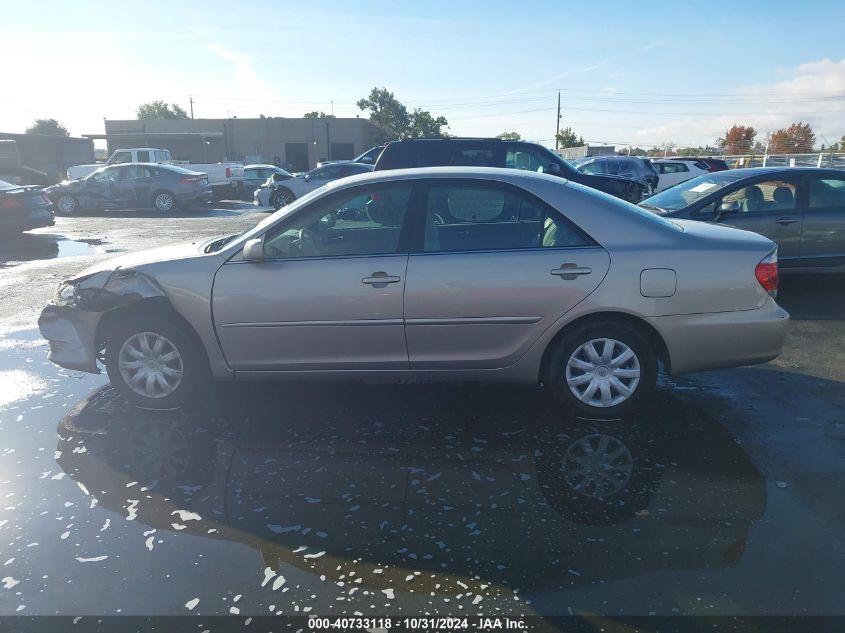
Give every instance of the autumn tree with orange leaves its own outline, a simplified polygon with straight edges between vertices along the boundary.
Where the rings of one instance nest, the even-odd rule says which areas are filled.
[[[788,128],[780,129],[772,133],[769,138],[769,146],[768,153],[773,154],[804,153],[811,153],[815,144],[816,137],[809,124],[799,122],[791,124]]]
[[[722,148],[725,154],[732,155],[751,153],[757,132],[752,126],[735,125],[726,131],[724,138],[719,139],[719,144]]]

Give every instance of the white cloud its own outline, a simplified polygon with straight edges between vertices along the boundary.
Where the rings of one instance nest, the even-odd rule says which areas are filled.
[[[845,132],[845,60],[835,61],[826,58],[801,64],[782,73],[788,78],[772,83],[751,85],[741,90],[723,105],[718,104],[706,105],[691,103],[683,105],[685,110],[704,111],[709,108],[714,113],[691,116],[681,115],[674,120],[641,127],[634,132],[632,140],[648,143],[673,142],[681,144],[711,144],[733,124],[752,125],[758,132],[758,139],[762,140],[769,133],[798,121],[809,123],[816,133],[818,142],[836,143]]]

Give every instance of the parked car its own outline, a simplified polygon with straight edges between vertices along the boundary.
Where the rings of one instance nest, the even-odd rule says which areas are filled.
[[[0,239],[7,238],[27,230],[54,225],[54,215],[52,209],[52,204],[39,186],[23,186],[10,183],[0,180]]]
[[[650,189],[649,193],[657,190],[659,179],[658,173],[651,161],[635,156],[602,155],[581,158],[574,161],[574,165],[578,171],[588,174],[608,174],[624,176],[647,183]]]
[[[519,169],[550,174],[562,177],[634,203],[643,198],[650,191],[647,183],[622,176],[589,174],[581,173],[560,156],[542,145],[521,141],[507,141],[500,139],[447,138],[443,139],[405,139],[388,143],[376,162],[375,171],[404,168],[442,166],[480,166]]]
[[[369,149],[357,157],[349,161],[343,160],[322,161],[317,164],[318,167],[329,164],[348,162],[361,163],[372,165],[374,165],[385,146],[383,144]]]
[[[684,161],[696,163],[700,168],[705,169],[710,172],[722,171],[730,168],[725,160],[719,159],[703,157],[674,157],[670,160],[677,161]]]
[[[251,164],[244,167],[244,177],[240,189],[239,197],[247,200],[252,199],[254,190],[271,181],[281,181],[293,178],[293,175],[280,167],[269,164]]]
[[[668,220],[561,178],[512,170],[461,167],[388,171],[347,178],[315,191],[242,233],[191,244],[156,249],[101,262],[61,284],[39,319],[41,333],[50,344],[49,359],[62,367],[98,373],[97,359],[102,357],[111,382],[128,399],[144,407],[173,408],[200,392],[208,376],[220,379],[277,378],[482,381],[542,384],[571,408],[590,417],[614,417],[643,403],[655,387],[659,359],[672,375],[769,361],[780,353],[790,317],[773,301],[777,288],[777,250],[771,241],[754,233],[692,221]]]
[[[24,166],[16,165],[0,165],[0,180],[10,184],[42,187],[56,184],[56,179],[41,171]]]
[[[659,175],[659,183],[656,192],[662,191],[671,187],[679,183],[709,172],[708,168],[704,163],[696,164],[696,162],[690,161],[670,159],[660,159],[652,162]]]
[[[290,179],[278,180],[274,177],[254,192],[254,205],[262,207],[272,207],[277,210],[310,192],[332,181],[349,176],[366,173],[374,169],[371,165],[347,162],[345,163],[330,163],[298,175]]]
[[[785,272],[845,272],[845,170],[801,167],[771,168],[762,167],[731,170],[700,176],[642,201],[640,206],[669,218],[690,219],[726,224],[761,234],[777,243],[780,269]]]
[[[135,163],[156,163],[162,165],[176,165],[192,171],[205,174],[212,189],[213,195],[219,199],[238,192],[243,178],[243,165],[238,162],[200,163],[192,163],[173,159],[171,152],[167,149],[157,148],[132,148],[115,150],[105,164],[107,166]],[[71,180],[84,177],[104,166],[103,164],[75,165],[67,169],[67,179]]]
[[[207,174],[191,171],[178,166],[147,163],[137,163],[102,168],[82,179],[63,182],[44,190],[55,205],[57,212],[63,215],[71,215],[82,210],[95,209],[154,208],[163,212],[173,211],[178,207],[210,202],[213,197]]]

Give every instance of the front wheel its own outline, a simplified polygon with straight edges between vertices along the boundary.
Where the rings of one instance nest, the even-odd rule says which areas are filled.
[[[128,400],[140,406],[155,409],[166,409],[180,406],[196,393],[207,377],[207,368],[201,348],[184,326],[160,316],[138,316],[122,320],[107,334],[106,343],[105,363],[110,381]]]
[[[153,197],[153,205],[158,211],[167,212],[174,210],[176,206],[176,201],[174,196],[170,192],[164,191],[158,191]]]
[[[273,208],[277,210],[284,206],[294,201],[295,197],[290,190],[284,188],[280,188],[273,191],[270,197],[270,203]]]
[[[583,416],[598,419],[616,418],[637,408],[649,397],[656,385],[657,371],[656,357],[646,337],[631,325],[611,320],[601,320],[592,324],[586,323],[573,329],[557,342],[551,352],[545,378],[546,385],[553,395]]]
[[[78,210],[79,206],[77,199],[73,196],[68,194],[65,194],[58,197],[55,202],[56,210],[62,215],[72,215]]]

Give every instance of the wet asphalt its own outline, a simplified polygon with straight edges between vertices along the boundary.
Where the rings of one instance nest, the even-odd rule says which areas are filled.
[[[0,615],[335,614],[546,615],[584,613],[615,615],[845,615],[845,278],[801,276],[783,279],[779,301],[794,318],[783,356],[765,365],[663,380],[650,408],[625,421],[598,423],[570,418],[535,388],[464,385],[219,384],[198,404],[180,411],[156,412],[133,408],[113,392],[104,378],[51,366],[34,321],[58,282],[97,261],[123,252],[243,230],[266,216],[247,204],[221,203],[216,209],[170,215],[135,213],[58,218],[55,226],[0,243]]]

